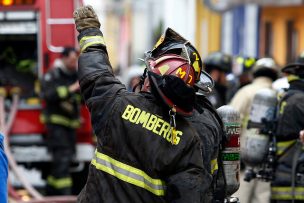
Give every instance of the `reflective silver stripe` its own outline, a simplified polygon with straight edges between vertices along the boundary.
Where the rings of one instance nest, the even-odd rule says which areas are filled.
[[[96,168],[112,175],[124,181],[137,186],[145,189],[151,192],[156,195],[161,196],[165,195],[165,186],[164,181],[163,181],[159,179],[154,179],[147,175],[144,171],[118,161],[112,158],[107,155],[100,153],[96,151],[95,153],[95,157],[93,158],[92,163]]]

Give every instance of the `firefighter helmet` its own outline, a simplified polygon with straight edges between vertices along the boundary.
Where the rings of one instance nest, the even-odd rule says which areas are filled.
[[[301,78],[304,78],[304,51],[295,61],[294,63],[291,63],[286,66],[282,69],[282,72],[298,76]]]
[[[215,69],[217,69],[226,73],[230,73],[232,70],[232,57],[229,55],[225,54],[221,52],[214,52],[212,53],[211,53],[205,58],[204,63],[205,68],[207,72],[210,72],[210,70]]]
[[[167,28],[167,29],[164,34],[160,38],[155,45],[152,51],[151,50],[152,57],[158,57],[165,54],[175,54],[181,56],[186,59],[189,59],[191,64],[195,70],[195,81],[199,80],[199,77],[201,73],[202,67],[202,61],[200,56],[198,52],[195,48],[189,41],[185,39],[171,28]]]
[[[271,69],[275,71],[277,71],[278,67],[275,61],[271,58],[262,58],[258,60],[257,60],[253,68],[253,73],[254,73],[260,70],[261,69],[266,68]]]
[[[272,79],[274,82],[278,77],[278,66],[275,61],[271,58],[262,58],[258,60],[257,61],[253,68],[253,76],[254,78],[262,76],[265,76]]]
[[[186,59],[177,55],[171,54],[165,54],[158,58],[154,59],[149,59],[148,75],[151,86],[151,90],[153,94],[160,98],[170,109],[174,109],[178,113],[185,115],[191,115],[193,110],[195,94],[193,86],[195,81],[195,73],[194,68],[190,65]]]
[[[195,78],[196,86],[204,91],[208,90],[207,86],[208,87],[212,88],[214,83],[210,75],[203,70],[203,65],[202,60],[199,53],[193,45],[179,34],[172,29],[171,28],[167,28],[164,34],[160,38],[155,45],[151,52],[151,56],[155,58],[165,54],[175,54],[180,56],[188,60],[193,67],[195,71]]]

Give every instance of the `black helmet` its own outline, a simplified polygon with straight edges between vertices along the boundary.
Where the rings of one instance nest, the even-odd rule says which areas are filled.
[[[302,79],[304,78],[304,51],[295,61],[294,63],[287,64],[281,71],[285,73],[297,76]]]
[[[225,54],[221,52],[213,52],[206,57],[204,61],[204,65],[207,72],[209,72],[213,69],[217,69],[226,73],[230,73],[232,70],[232,57],[229,55]]]
[[[155,45],[151,53],[151,57],[156,58],[162,55],[167,54],[175,54],[187,59],[194,69],[195,71],[195,78],[196,86],[201,89],[207,91],[212,88],[214,83],[212,79],[209,74],[202,70],[203,68],[202,60],[199,53],[191,43],[176,32],[172,28],[167,28],[164,34],[160,38]]]

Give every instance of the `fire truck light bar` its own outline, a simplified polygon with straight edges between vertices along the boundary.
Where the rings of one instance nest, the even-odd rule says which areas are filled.
[[[0,6],[18,6],[27,5],[31,5],[35,4],[35,0],[0,0]]]

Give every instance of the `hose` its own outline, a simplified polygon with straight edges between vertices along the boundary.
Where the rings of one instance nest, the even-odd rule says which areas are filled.
[[[5,105],[5,101],[6,91],[3,91],[4,88],[0,88],[0,129],[5,137],[4,141],[4,145],[5,151],[10,167],[21,184],[33,199],[25,201],[28,203],[47,203],[51,202],[58,203],[69,203],[76,202],[76,196],[63,196],[45,197],[40,194],[30,183],[24,176],[19,169],[15,159],[12,154],[9,142],[8,136],[12,127],[13,123],[15,119],[18,108],[20,88],[11,88],[12,102],[11,109],[7,118],[7,122],[5,122],[6,118]],[[26,203],[22,201],[20,195],[17,194],[13,187],[9,184],[8,190],[11,197],[17,203]]]
[[[43,199],[37,200],[33,199],[35,200],[23,201],[18,201],[15,203],[75,203],[76,201],[76,197],[74,196],[55,196],[53,197],[43,197]]]
[[[5,152],[8,159],[9,164],[12,170],[21,183],[31,196],[39,200],[43,198],[43,197],[29,182],[24,176],[20,170],[19,169],[15,159],[14,158],[11,152],[8,135],[10,131],[17,112],[19,100],[19,97],[18,90],[13,88],[12,90],[13,96],[11,110],[9,114],[7,123],[5,123],[5,118],[4,101],[4,97],[0,98],[1,102],[0,113],[1,118],[0,121],[3,122],[1,127],[2,127],[3,134],[5,135],[4,144]]]

